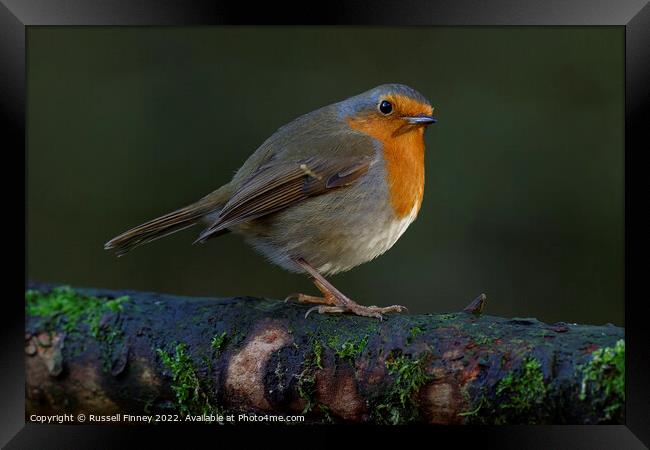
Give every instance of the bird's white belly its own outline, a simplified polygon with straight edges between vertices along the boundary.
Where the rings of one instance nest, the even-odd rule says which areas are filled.
[[[378,218],[360,230],[357,236],[353,236],[341,249],[338,255],[332,255],[331,260],[317,267],[317,270],[322,273],[335,273],[345,271],[380,256],[392,247],[416,218],[418,210],[417,206],[414,206],[409,214],[402,218],[389,217],[382,220]]]

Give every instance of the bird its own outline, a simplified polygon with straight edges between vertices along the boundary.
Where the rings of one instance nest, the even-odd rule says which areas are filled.
[[[104,247],[120,256],[142,245],[199,224],[205,225],[194,243],[201,243],[230,232],[239,235],[269,261],[291,272],[306,274],[323,296],[292,293],[286,299],[311,306],[306,313],[333,314],[345,313],[382,319],[384,314],[406,312],[406,307],[399,305],[382,307],[360,305],[341,292],[324,277],[352,269],[379,256],[391,248],[417,216],[423,202],[425,175],[425,128],[437,122],[432,105],[421,93],[404,84],[392,83],[378,86],[364,92],[305,114],[280,127],[253,152],[227,183],[193,203],[130,229],[107,242]]]

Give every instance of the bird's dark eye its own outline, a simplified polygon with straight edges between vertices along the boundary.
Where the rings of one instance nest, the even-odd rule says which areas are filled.
[[[390,114],[392,112],[393,108],[392,104],[388,101],[384,100],[380,103],[379,108],[380,112],[386,115]]]

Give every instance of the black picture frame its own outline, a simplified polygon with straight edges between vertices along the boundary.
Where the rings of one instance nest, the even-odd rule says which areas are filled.
[[[648,232],[646,224],[631,220],[633,194],[631,180],[641,180],[639,159],[650,147],[648,135],[650,88],[650,4],[645,0],[619,0],[615,2],[507,0],[405,1],[374,0],[370,1],[325,2],[299,6],[294,2],[282,4],[225,1],[139,0],[0,0],[0,107],[5,164],[4,191],[7,196],[19,202],[15,181],[7,174],[25,169],[26,27],[45,25],[63,26],[80,25],[164,26],[189,25],[285,25],[448,26],[488,25],[509,26],[566,26],[571,25],[620,26],[625,28],[625,269],[626,383],[626,424],[618,426],[529,426],[507,427],[425,427],[416,431],[450,437],[457,443],[471,439],[484,445],[500,441],[502,448],[647,448],[650,443],[650,393],[648,385],[650,351],[643,296],[631,293],[632,279],[642,265],[635,263],[643,253],[636,239]],[[130,427],[25,424],[24,418],[23,309],[17,276],[8,278],[1,332],[2,351],[0,358],[0,444],[12,448],[94,448],[113,447],[140,432]],[[23,214],[5,214],[5,224],[15,227],[5,234],[5,241],[17,241],[20,234],[26,237],[25,226],[17,217],[28,219],[23,208]],[[24,246],[9,265],[26,276]],[[382,429],[361,427],[363,433],[382,434]],[[324,435],[329,427],[311,427],[309,431]],[[303,427],[285,427],[281,433],[289,434]],[[142,433],[161,435],[163,426]],[[646,233],[632,233],[632,225],[642,229]],[[390,430],[398,437],[407,436],[400,431]],[[9,162],[8,156],[16,156],[16,162]],[[175,426],[171,433],[181,434]],[[641,194],[633,197],[642,201]]]

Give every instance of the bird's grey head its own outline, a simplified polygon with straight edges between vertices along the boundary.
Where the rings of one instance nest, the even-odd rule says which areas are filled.
[[[347,99],[339,103],[339,113],[344,119],[354,118],[371,117],[391,119],[401,119],[413,125],[428,125],[437,121],[433,116],[433,109],[428,99],[416,90],[403,84],[384,84]]]

